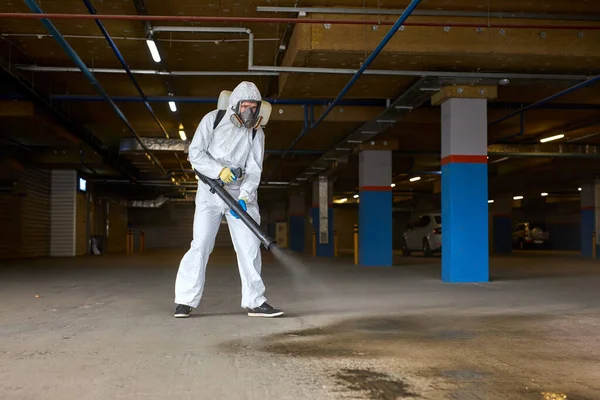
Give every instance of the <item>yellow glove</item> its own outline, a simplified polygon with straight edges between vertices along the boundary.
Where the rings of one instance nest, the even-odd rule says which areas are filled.
[[[224,183],[229,183],[235,180],[235,176],[232,172],[230,168],[226,167],[220,172],[219,177]]]

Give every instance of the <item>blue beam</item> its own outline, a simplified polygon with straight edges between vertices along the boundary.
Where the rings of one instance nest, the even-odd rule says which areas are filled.
[[[488,126],[492,126],[499,123],[507,120],[515,116],[520,115],[529,110],[539,107],[568,94],[570,94],[580,89],[591,85],[595,83],[600,81],[600,75],[594,77],[581,82],[575,85],[560,92],[554,94],[536,102],[523,107],[522,108],[494,121],[488,123]],[[499,142],[509,139],[515,136],[514,134],[506,137],[501,138],[496,141]]]
[[[164,175],[167,175],[167,172],[159,161],[149,149],[143,143],[140,137],[123,113],[106,92],[99,82],[95,78],[93,74],[88,68],[78,55],[52,23],[46,18],[40,18],[41,22],[50,33],[59,45],[71,59],[80,69],[84,75],[88,80],[111,107],[128,129],[138,140],[146,153],[159,168]],[[35,0],[23,0],[33,13],[42,14],[44,13],[37,4]]]
[[[498,139],[490,143],[489,141],[489,144],[497,144],[513,138],[522,136],[523,135],[525,130],[524,125],[524,113],[520,113],[520,128],[519,132],[504,137],[500,139]]]
[[[170,136],[149,103],[145,94],[137,81],[120,51],[100,20],[96,19],[95,22],[119,61],[142,99],[145,106],[165,136],[165,137],[169,138]],[[83,2],[91,15],[98,14],[89,0],[83,0]]]
[[[390,29],[382,40],[377,46],[346,85],[317,121],[311,126],[311,130],[320,124],[353,86],[363,73],[370,65],[395,34],[421,1],[422,0],[412,0],[408,6],[404,10],[398,19]]]
[[[343,98],[373,61],[406,20],[420,2],[422,0],[412,0],[410,4],[406,7],[398,19],[373,51],[346,85],[329,105],[317,121],[313,123],[307,128],[303,129],[297,136],[281,158],[283,159],[308,132],[318,126],[328,115],[332,111],[334,107],[338,106]]]

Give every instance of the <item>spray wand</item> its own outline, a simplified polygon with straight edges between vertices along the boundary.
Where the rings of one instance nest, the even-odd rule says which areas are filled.
[[[211,193],[215,193],[238,215],[240,219],[260,240],[267,250],[273,250],[275,247],[275,240],[263,232],[260,227],[256,222],[224,188],[222,181],[209,178],[203,175],[196,170],[194,171],[200,180],[209,186]],[[242,171],[240,167],[232,170],[232,172],[236,177],[241,176]]]

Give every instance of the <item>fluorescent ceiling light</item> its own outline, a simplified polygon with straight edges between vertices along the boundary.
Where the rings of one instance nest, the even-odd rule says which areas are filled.
[[[161,62],[161,57],[155,42],[151,39],[147,39],[146,42],[152,57],[155,62],[157,63]]]
[[[394,183],[392,183],[391,186],[393,188],[397,185]]]
[[[544,197],[548,196],[548,193],[547,192],[543,192],[542,191],[541,196]]]
[[[360,197],[358,196],[360,195],[356,194],[352,197],[356,199]]]
[[[177,110],[177,107],[175,102],[173,101],[169,101],[168,103],[171,111],[174,112],[178,111]]]
[[[563,134],[560,134],[545,138],[544,138],[540,140],[541,143],[545,143],[551,141],[561,139],[565,137],[565,135]]]
[[[525,197],[521,196],[515,196],[514,195],[513,200],[521,200]]]
[[[488,204],[491,204],[495,202],[493,201],[495,200],[491,199],[489,201],[488,199]]]
[[[179,130],[179,135],[182,141],[183,140],[187,140],[186,134],[184,130]]]
[[[343,198],[338,201],[342,203],[347,202],[348,199],[347,198]]]
[[[419,180],[422,178],[420,177],[416,176],[418,177],[414,177],[409,179],[411,181],[409,182],[414,182]]]

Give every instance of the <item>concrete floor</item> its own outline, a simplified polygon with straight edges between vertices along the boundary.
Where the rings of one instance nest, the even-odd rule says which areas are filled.
[[[240,308],[239,279],[232,254],[219,249],[211,260],[204,300],[193,319],[173,319],[172,290],[176,269],[182,252],[159,252],[129,258],[114,256],[10,262],[0,265],[0,399],[413,399],[600,399],[600,295],[600,262],[580,260],[576,254],[527,252],[492,258],[492,283],[456,285],[439,282],[439,258],[399,257],[394,268],[362,268],[351,265],[351,259],[321,260],[305,259],[311,274],[297,281],[267,254],[264,272],[270,302],[288,312],[285,318],[268,320],[246,317]]]

